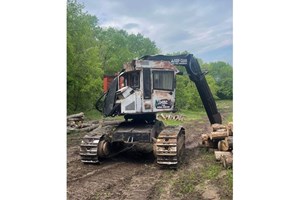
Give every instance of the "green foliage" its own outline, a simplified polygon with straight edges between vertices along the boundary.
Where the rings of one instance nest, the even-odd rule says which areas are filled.
[[[176,75],[176,105],[177,109],[181,110],[184,109],[198,110],[204,107],[200,97],[197,89],[194,83],[194,82],[191,81],[187,75],[183,75],[183,76],[178,75],[177,77]],[[206,75],[206,79],[214,98],[217,99],[217,92],[219,87],[216,82],[213,76],[210,75]],[[181,68],[180,71],[182,71]]]
[[[220,88],[217,92],[217,96],[221,99],[232,99],[233,97],[233,88],[232,83],[233,85],[232,77],[228,77],[221,81],[220,82],[219,86]]]
[[[101,78],[103,71],[100,67],[100,60],[98,54],[99,50],[94,35],[96,28],[97,18],[82,11],[83,6],[78,4],[74,1],[68,1],[67,12],[67,101],[68,113],[78,111],[87,110],[91,108],[96,99],[96,98],[100,91],[100,85],[103,83]]]
[[[233,97],[233,71],[232,66],[229,65],[229,64],[222,62],[218,61],[220,62],[204,63],[202,66],[203,69],[208,71],[210,76],[211,75],[214,78],[218,87],[217,91],[216,92],[216,96],[221,99],[232,99]]]
[[[232,80],[232,72],[233,74],[232,68],[230,65],[223,62],[219,62],[205,63],[201,59],[197,58],[198,62],[200,65],[203,72],[207,71],[210,73],[205,76],[210,89],[214,99],[233,99]],[[176,106],[178,110],[185,109],[198,109],[203,107],[203,104],[199,96],[199,94],[194,83],[188,78],[186,70],[184,67],[178,66],[179,71],[183,72],[184,76],[177,76],[176,86]],[[188,50],[181,52],[176,52],[168,54],[169,55],[189,54]]]
[[[151,55],[161,53],[154,42],[140,34],[128,34],[126,31],[113,28],[102,28],[98,26],[98,18],[83,11],[84,7],[75,0],[68,0],[67,5],[67,108],[68,114],[74,113],[80,111],[91,111],[97,99],[102,92],[102,79],[104,74],[112,75],[120,71],[124,63],[128,62],[135,58],[138,58],[144,55]],[[204,63],[201,59],[197,58],[202,67],[202,71],[208,70],[209,74],[205,76],[208,84],[215,99],[232,99],[232,67],[224,62]],[[180,71],[183,71],[185,75],[181,76],[177,76],[176,102],[176,106],[179,110],[183,109],[200,110],[203,106],[195,85],[188,77],[184,67],[178,67]],[[170,53],[169,55],[187,54],[187,51]]]
[[[215,99],[219,98],[217,96],[217,92],[219,91],[219,87],[216,82],[213,76],[209,75],[206,75],[206,80],[208,84],[212,94]]]
[[[124,63],[130,61],[135,58],[148,54],[157,54],[159,51],[154,42],[149,39],[144,37],[140,34],[129,34],[125,31],[112,28],[103,29],[97,25],[98,21],[96,17],[89,14],[83,11],[84,6],[78,3],[74,0],[68,0],[67,5],[67,108],[68,114],[80,111],[88,111],[92,110],[97,99],[102,92],[102,79],[104,74],[112,75],[120,71]]]
[[[101,29],[97,34],[97,38],[99,41],[101,47],[100,52],[100,56],[102,61],[101,66],[103,66],[104,72],[106,74],[114,74],[122,69],[123,64],[130,61],[134,58],[140,57],[144,55],[151,54],[155,54],[160,53],[154,42],[152,42],[149,38],[145,38],[140,34],[135,35],[131,34],[129,35],[126,31],[122,30],[118,30],[113,28],[108,28],[106,29]]]

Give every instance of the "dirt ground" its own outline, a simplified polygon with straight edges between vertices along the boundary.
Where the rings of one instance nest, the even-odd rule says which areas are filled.
[[[176,170],[162,169],[155,164],[155,160],[152,154],[142,154],[138,152],[126,152],[115,157],[106,160],[99,164],[85,164],[81,163],[79,153],[79,146],[81,139],[85,133],[69,134],[67,140],[67,199],[136,199],[138,200],[145,199],[222,199],[227,200],[232,199],[232,180],[228,182],[228,176],[232,175],[232,170],[223,169],[221,165],[215,161],[213,151],[202,148],[200,148],[200,134],[205,133],[210,131],[210,125],[208,120],[201,123],[197,121],[189,121],[182,124],[186,130],[186,150],[184,156],[184,160],[180,168]]]

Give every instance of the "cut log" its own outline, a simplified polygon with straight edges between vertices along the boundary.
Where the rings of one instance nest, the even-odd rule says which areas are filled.
[[[222,140],[218,142],[218,150],[221,151],[228,151],[229,149],[228,145],[226,141],[227,140]]]
[[[214,132],[227,132],[227,129],[218,129]]]
[[[226,129],[226,126],[221,124],[212,124],[212,127],[213,131],[217,131],[219,129]]]
[[[225,139],[227,136],[227,131],[222,131],[224,132],[215,131],[217,132],[211,132],[211,134],[209,136],[211,140],[216,139]]]
[[[95,124],[93,125],[92,125],[88,127],[79,129],[77,128],[69,128],[68,126],[67,131],[67,133],[70,133],[75,132],[73,133],[80,132],[86,132],[84,131],[89,132],[97,128],[98,126],[99,128],[99,124]]]
[[[232,168],[233,162],[233,156],[231,155],[222,155],[221,157],[221,161],[224,168]]]
[[[81,123],[83,124],[79,124],[78,127],[82,129],[83,128],[89,127],[93,125],[94,124],[86,123]]]
[[[94,120],[89,122],[92,124],[99,124],[101,122],[98,120]]]
[[[226,141],[228,144],[230,150],[233,150],[233,136],[228,136],[226,139]]]
[[[231,136],[227,137],[225,139],[218,142],[218,150],[221,151],[228,151],[233,149],[233,137]]]
[[[201,137],[202,142],[207,141],[209,138],[208,134],[202,134]]]
[[[81,121],[85,120],[84,119],[80,117],[75,117],[77,118],[71,118],[67,119],[67,122],[75,121],[76,122]]]
[[[80,113],[67,116],[67,119],[76,118],[80,118],[84,117],[84,113],[82,112],[80,112]]]
[[[228,134],[229,136],[233,136],[233,122],[229,122],[228,125],[228,129],[227,127]]]
[[[72,127],[76,125],[75,121],[68,121],[67,124],[67,126],[71,126]]]
[[[216,160],[219,160],[217,161],[221,160],[221,156],[230,156],[233,154],[231,152],[221,151],[214,151],[215,156]]]

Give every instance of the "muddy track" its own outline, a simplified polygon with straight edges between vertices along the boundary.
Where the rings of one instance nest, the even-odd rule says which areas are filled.
[[[172,192],[172,184],[178,177],[180,173],[184,173],[185,170],[190,170],[201,165],[201,161],[197,157],[199,152],[198,147],[200,140],[200,133],[207,132],[210,126],[207,120],[205,123],[193,122],[184,125],[186,132],[186,149],[184,163],[178,170],[164,170],[159,168],[155,163],[154,156],[147,154],[141,154],[137,152],[126,152],[116,157],[105,160],[99,164],[85,164],[81,163],[79,153],[79,146],[82,134],[68,136],[67,153],[67,199],[139,199],[174,199]]]
[[[153,164],[154,160],[153,158],[143,157],[140,158],[139,162],[136,162],[129,157],[130,155],[120,155],[120,156],[111,160],[107,160],[102,163],[94,165],[88,165],[82,164],[78,159],[78,163],[72,162],[68,167],[68,176],[67,180],[68,190],[68,198],[71,199],[147,199],[150,194],[151,189],[159,179],[161,172],[157,171],[157,167]]]

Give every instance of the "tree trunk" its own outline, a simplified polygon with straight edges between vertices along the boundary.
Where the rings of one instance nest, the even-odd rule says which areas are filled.
[[[226,129],[226,126],[221,124],[212,124],[212,127],[213,131],[217,131],[219,129]]]
[[[227,145],[226,140],[222,140],[218,142],[218,150],[221,151],[228,151],[229,150],[228,143]]]
[[[228,136],[226,139],[227,142],[230,150],[233,150],[233,136]]]
[[[230,156],[233,154],[231,152],[221,151],[216,151],[214,152],[216,160],[221,160],[221,157],[224,156]]]
[[[209,138],[208,134],[202,134],[201,137],[202,142],[207,141]]]
[[[69,118],[68,117],[67,122],[77,122],[82,121],[85,119],[81,118]]]
[[[225,139],[218,142],[218,150],[223,151],[228,151],[233,149],[233,137],[231,136],[227,137]]]
[[[217,132],[211,132],[211,134],[209,136],[211,140],[216,139],[225,139],[227,136],[227,131],[221,131],[223,132],[219,131],[215,131]]]
[[[79,113],[67,116],[67,119],[76,118],[80,118],[84,117],[84,113],[82,112]]]
[[[98,120],[94,120],[89,122],[92,124],[99,124],[101,122]]]
[[[68,126],[67,131],[67,133],[70,133],[75,132],[73,133],[78,132],[82,132],[86,131],[89,132],[97,128],[98,126],[99,128],[99,124],[95,124],[88,127],[82,128],[81,129],[79,128],[80,129],[76,128],[69,128]]]
[[[218,130],[214,131],[215,132],[227,132],[227,129],[216,129]]]

